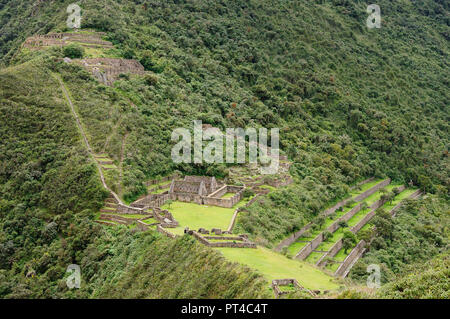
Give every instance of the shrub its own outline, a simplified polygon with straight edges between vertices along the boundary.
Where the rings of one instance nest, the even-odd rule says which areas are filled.
[[[63,52],[65,57],[74,58],[82,58],[84,55],[84,49],[82,46],[75,44],[71,44],[65,47],[64,46]]]

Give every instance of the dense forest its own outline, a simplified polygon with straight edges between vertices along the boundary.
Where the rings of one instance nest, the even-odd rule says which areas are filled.
[[[105,177],[114,190],[120,189],[125,200],[131,201],[146,193],[145,181],[177,170],[187,174],[207,174],[226,179],[230,165],[176,164],[170,160],[171,132],[176,127],[189,127],[196,118],[221,129],[229,127],[280,128],[281,151],[293,162],[290,172],[295,181],[293,186],[273,192],[243,211],[236,224],[236,232],[246,233],[258,244],[271,247],[313,219],[326,207],[348,193],[350,186],[370,176],[389,177],[398,182],[412,182],[429,194],[419,203],[404,206],[395,219],[379,216],[372,221],[378,236],[349,276],[356,283],[365,281],[366,264],[377,263],[384,265],[382,283],[388,283],[378,294],[388,297],[430,297],[418,291],[407,295],[395,291],[395,285],[416,285],[407,276],[413,264],[428,260],[431,274],[414,271],[418,285],[429,285],[433,276],[448,276],[448,257],[435,257],[446,252],[448,245],[449,201],[449,64],[449,4],[445,1],[377,1],[382,10],[382,28],[366,29],[366,3],[357,0],[286,1],[282,0],[190,1],[90,0],[78,1],[82,9],[82,27],[102,31],[115,46],[114,56],[139,60],[147,72],[145,76],[123,77],[111,87],[98,83],[83,68],[60,61],[66,55],[60,47],[31,53],[19,49],[24,40],[31,35],[66,31],[66,6],[73,1],[0,1],[0,243],[0,297],[232,297],[267,297],[268,291],[259,275],[231,263],[187,238],[170,241],[157,234],[138,234],[124,229],[107,230],[94,223],[94,215],[108,195],[102,188],[96,167],[87,154],[55,77],[59,75],[67,85],[95,151],[108,153],[114,161],[119,162],[123,138],[127,140],[121,181],[113,173]],[[64,284],[65,266],[70,263],[82,264],[87,269],[89,284],[74,294]],[[188,277],[183,269],[198,269],[200,261],[204,270]],[[133,265],[124,271],[127,260]]]

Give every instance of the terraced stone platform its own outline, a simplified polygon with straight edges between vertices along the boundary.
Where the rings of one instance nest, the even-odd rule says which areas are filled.
[[[337,219],[348,213],[351,214],[356,212],[348,212],[356,206],[354,203],[350,206],[346,205],[351,202],[356,203],[370,196],[378,190],[390,183],[390,180],[377,179],[369,178],[350,191],[350,196],[338,202],[325,210],[320,214],[326,218],[326,222],[322,227],[326,228],[336,221],[329,217],[335,214]],[[310,222],[300,229],[282,241],[275,247],[274,251],[280,251],[286,246],[288,255],[293,256],[299,253],[299,251],[321,233],[320,230],[312,230],[313,222]],[[318,239],[319,243],[320,243],[320,239]]]

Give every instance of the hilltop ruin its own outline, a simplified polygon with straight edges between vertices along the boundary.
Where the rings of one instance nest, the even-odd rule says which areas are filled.
[[[46,47],[55,46],[63,47],[68,45],[72,43],[77,43],[85,47],[98,48],[113,48],[113,44],[109,41],[104,40],[101,38],[107,34],[100,32],[91,32],[89,33],[51,33],[44,35],[35,35],[30,37],[26,39],[22,46],[23,47],[33,50],[38,50],[42,49]]]
[[[88,58],[84,59],[75,59],[70,61],[81,66],[91,73],[97,80],[106,85],[112,85],[112,83],[118,79],[120,74],[144,74],[145,72],[144,68],[139,61],[131,59],[109,58]]]

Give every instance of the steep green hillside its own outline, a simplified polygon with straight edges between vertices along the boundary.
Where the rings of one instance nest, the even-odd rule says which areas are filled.
[[[435,214],[431,227],[423,221],[420,206],[411,208],[407,216],[400,214],[395,230],[411,239],[414,249],[391,233],[379,240],[379,252],[372,250],[368,258],[385,263],[394,274],[419,258],[429,258],[445,250],[442,238],[448,238],[448,229],[437,226],[448,209],[449,189],[448,58],[449,48],[448,3],[444,1],[378,1],[382,14],[382,28],[370,30],[365,26],[367,3],[355,0],[277,0],[195,1],[87,0],[80,2],[83,12],[82,27],[102,31],[115,46],[114,56],[138,59],[148,72],[142,76],[123,76],[111,88],[100,84],[81,67],[62,62],[63,50],[55,48],[32,52],[19,48],[25,38],[32,35],[66,31],[67,5],[73,1],[0,1],[0,225],[0,278],[0,296],[69,296],[63,285],[58,285],[67,264],[92,261],[89,252],[103,241],[117,241],[124,234],[106,232],[91,222],[107,194],[102,188],[95,163],[88,155],[54,74],[61,78],[68,90],[94,152],[113,160],[115,168],[106,174],[107,184],[128,202],[146,193],[145,181],[178,170],[188,174],[205,174],[226,178],[230,165],[176,165],[170,159],[172,129],[179,127],[192,127],[192,121],[197,119],[222,129],[229,127],[280,128],[281,149],[293,163],[290,172],[296,183],[272,192],[240,213],[234,232],[247,233],[251,239],[269,248],[316,217],[319,212],[350,193],[349,187],[368,177],[390,178],[399,183],[412,182],[425,191],[436,194],[442,204],[426,211]],[[135,296],[247,297],[262,296],[266,290],[253,275],[236,268],[230,290],[191,290],[193,283],[165,286],[144,270],[153,268],[134,253],[134,269],[124,271],[119,265],[125,255],[119,254],[110,257],[113,266],[94,262],[99,278],[106,278],[105,267],[113,267],[110,281],[94,280],[81,296],[127,297],[127,283],[138,289]],[[205,263],[219,272],[232,267],[219,257]],[[148,239],[135,235],[132,242],[143,255],[154,256],[141,242]],[[144,282],[154,282],[155,291],[139,290],[139,282],[132,282],[132,273]],[[201,254],[201,247],[185,243],[179,254]],[[183,278],[180,267],[161,257],[161,267],[174,267],[174,273]],[[207,279],[209,272],[198,273],[204,283],[221,286],[224,281]],[[427,246],[440,243],[428,253],[417,253],[423,237]],[[175,251],[175,244],[158,239],[156,245]],[[111,288],[115,285],[125,288],[123,295]],[[190,267],[198,267],[195,259],[189,259]],[[406,232],[410,225],[418,228],[412,233]]]
[[[366,271],[368,264],[379,264],[382,270],[381,283],[388,283],[395,279],[397,274],[404,274],[411,269],[408,265],[431,259],[435,256],[448,250],[450,218],[448,202],[441,200],[434,196],[429,196],[418,203],[409,203],[400,209],[395,218],[391,218],[388,214],[381,214],[373,219],[367,233],[373,233],[377,234],[364,257],[358,261],[349,275],[353,279],[360,282],[365,282],[368,275]]]
[[[0,297],[7,298],[139,297],[168,298],[251,298],[271,296],[266,280],[250,270],[224,260],[219,254],[188,238],[170,240],[155,233],[135,234],[125,229],[110,231],[93,222],[95,213],[108,195],[102,187],[96,166],[84,148],[81,138],[59,85],[48,67],[53,63],[51,58],[46,57],[0,71],[0,140],[0,280]],[[68,265],[74,263],[82,267],[82,289],[70,292],[65,283],[65,272]],[[145,284],[146,289],[140,288],[139,284]]]
[[[107,150],[117,161],[123,134],[130,133],[125,147],[129,149],[124,167],[124,196],[134,198],[145,191],[142,182],[148,177],[166,173],[176,168],[189,172],[205,172],[222,176],[226,174],[224,167],[176,166],[167,160],[170,153],[169,137],[172,128],[190,126],[193,118],[222,128],[252,126],[281,127],[281,145],[294,162],[292,174],[299,179],[299,185],[282,195],[275,193],[266,205],[257,209],[260,214],[248,212],[253,223],[239,222],[243,230],[272,242],[280,239],[299,227],[329,201],[343,196],[347,185],[365,176],[378,175],[406,181],[410,180],[430,191],[448,192],[448,156],[446,144],[448,140],[448,122],[446,118],[448,59],[448,28],[443,22],[447,8],[435,1],[394,3],[385,0],[379,3],[384,13],[382,29],[368,30],[365,26],[366,15],[364,4],[354,1],[323,1],[313,4],[308,1],[246,1],[224,2],[210,1],[136,4],[130,1],[84,1],[83,26],[109,32],[108,36],[120,49],[124,57],[137,57],[153,75],[145,79],[125,79],[116,85],[115,94],[106,89],[105,96],[92,89],[92,84],[84,84],[85,76],[72,75],[68,84],[76,99],[78,95],[84,99],[78,106],[95,145],[99,147],[105,136],[113,135]],[[25,29],[35,32],[38,16],[49,14],[43,6],[25,25]],[[48,21],[47,30],[64,30],[64,19],[55,25]],[[17,30],[9,23],[3,23],[2,31]],[[117,111],[107,112],[118,108],[125,111],[120,122]],[[4,14],[17,10],[5,5]],[[61,15],[62,7],[54,13]]]

